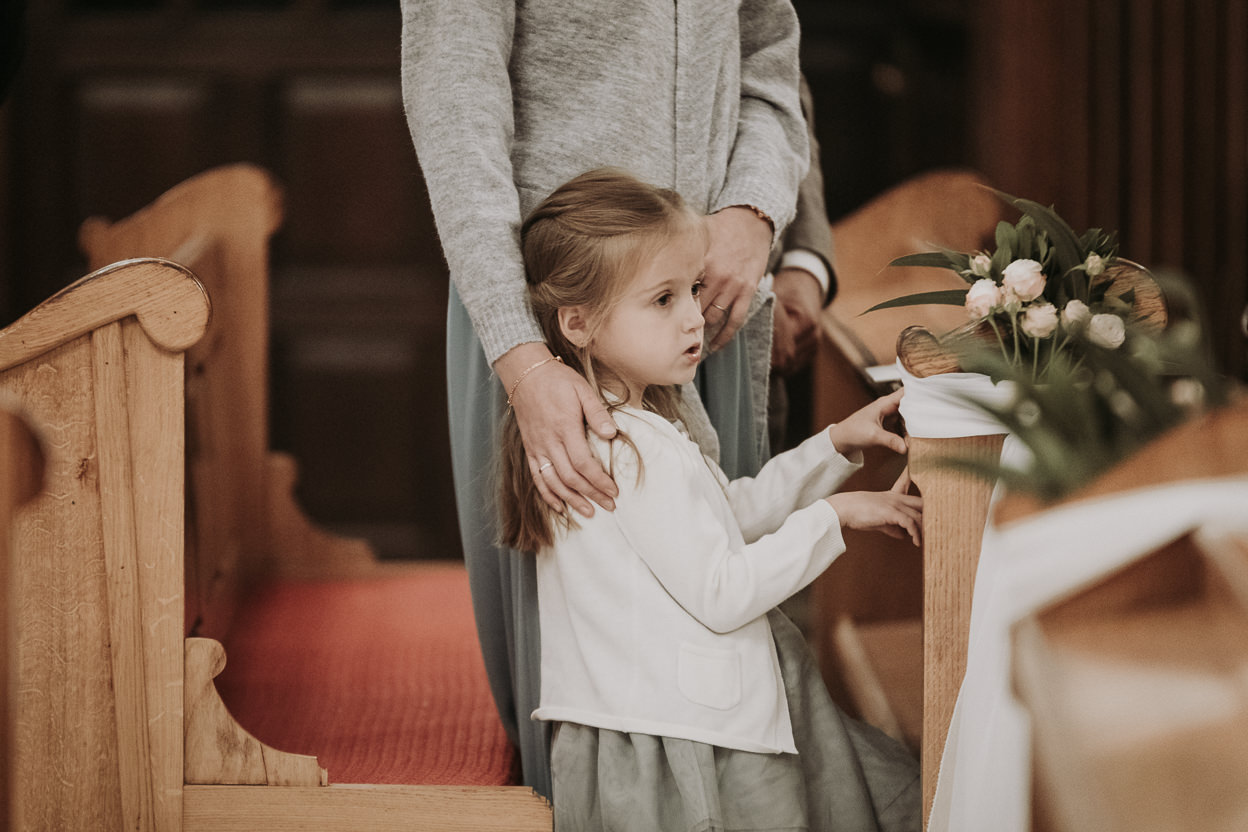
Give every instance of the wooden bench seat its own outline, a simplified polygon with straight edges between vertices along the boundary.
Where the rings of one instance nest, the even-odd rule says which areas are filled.
[[[258,588],[239,610],[233,626],[239,637],[227,637],[229,661],[216,683],[222,698],[239,724],[274,748],[315,756],[336,782],[499,786],[513,783],[514,752],[499,723],[479,653],[465,570],[457,564],[433,564],[383,578],[270,581]]]
[[[513,780],[513,757],[490,699],[473,629],[463,564],[380,564],[363,543],[333,537],[311,524],[293,502],[294,463],[268,451],[265,393],[268,236],[276,226],[277,192],[262,171],[244,167],[215,172],[174,192],[132,223],[84,225],[83,241],[97,258],[107,249],[165,251],[192,263],[209,289],[184,265],[154,258],[127,260],[96,271],[0,332],[0,392],[12,395],[46,431],[48,454],[46,487],[16,520],[18,720],[13,761],[18,828],[191,830],[316,829],[550,830],[549,804]],[[233,718],[213,683],[224,670],[232,702],[252,725]],[[296,744],[288,751],[263,734],[267,729]],[[180,197],[207,192],[207,204]],[[182,241],[162,246],[161,232]]]

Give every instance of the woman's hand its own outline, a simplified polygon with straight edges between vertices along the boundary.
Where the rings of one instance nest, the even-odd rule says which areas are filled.
[[[720,349],[728,343],[744,322],[752,299],[766,270],[772,241],[771,225],[748,208],[731,205],[706,218],[710,239],[705,265],[705,275],[701,298],[708,333],[717,331],[709,347],[712,352]]]
[[[804,269],[790,267],[776,270],[773,287],[776,297],[773,332],[772,369],[782,375],[789,375],[809,365],[817,346],[818,321],[822,310],[823,291],[817,279]]]
[[[880,446],[904,455],[907,451],[907,445],[903,438],[885,427],[885,423],[897,414],[904,390],[899,390],[887,396],[877,399],[829,428],[829,435],[837,451],[845,456],[870,447]]]
[[[842,527],[870,531],[876,531],[903,540],[907,535],[916,547],[921,546],[922,534],[922,498],[905,493],[909,485],[909,477],[901,477],[889,492],[851,492],[834,494],[824,499],[837,511]]]
[[[551,361],[529,371],[517,386],[517,381],[525,371],[551,355],[545,344],[529,343],[514,348],[495,361],[495,371],[512,397],[512,405],[521,434],[533,479],[543,500],[560,512],[565,504],[586,517],[594,515],[592,500],[608,510],[613,510],[617,487],[590,448],[585,433],[586,424],[605,440],[617,433],[616,425],[590,386],[580,374],[559,362]]]

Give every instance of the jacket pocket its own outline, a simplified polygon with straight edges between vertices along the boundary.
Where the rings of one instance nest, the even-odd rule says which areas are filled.
[[[694,703],[719,710],[726,710],[735,707],[741,699],[741,663],[739,654],[736,650],[710,648],[682,642],[679,649],[678,666],[678,687],[683,696]]]

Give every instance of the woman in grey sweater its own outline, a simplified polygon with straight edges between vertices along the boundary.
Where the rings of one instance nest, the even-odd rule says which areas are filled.
[[[766,375],[770,352],[770,316],[765,293],[757,291],[774,237],[790,222],[809,154],[798,94],[798,25],[789,0],[634,0],[624,3],[607,0],[403,0],[403,75],[405,107],[453,283],[448,318],[448,379],[455,485],[462,536],[485,663],[504,724],[520,748],[524,781],[549,796],[548,739],[530,715],[537,703],[539,652],[533,559],[496,546],[493,467],[500,418],[511,399],[542,496],[586,514],[610,508],[615,486],[589,451],[584,425],[607,438],[615,432],[610,418],[580,376],[552,361],[526,303],[517,232],[522,218],[555,187],[585,170],[604,165],[619,166],[652,183],[674,188],[697,210],[714,214],[704,297],[708,330],[720,330],[687,403],[687,422],[731,478],[754,473],[766,458]]]

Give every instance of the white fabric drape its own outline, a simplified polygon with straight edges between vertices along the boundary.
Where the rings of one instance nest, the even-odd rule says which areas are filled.
[[[1030,827],[1030,733],[1026,712],[1012,695],[1010,680],[1010,631],[1021,618],[1090,586],[1108,574],[1188,532],[1207,525],[1225,526],[1230,518],[1248,524],[1248,476],[1143,488],[1050,510],[1003,528],[986,527],[976,574],[969,631],[967,669],[952,716],[927,832],[1023,832]],[[1012,392],[970,373],[917,378],[903,370],[902,415],[912,436],[947,437],[1004,433],[1002,426],[963,399],[968,396],[1008,403]],[[1004,463],[1016,465],[1025,459],[1026,449],[1008,435],[1001,454]],[[957,429],[959,403],[965,414],[965,429]]]

